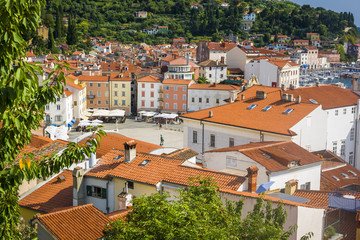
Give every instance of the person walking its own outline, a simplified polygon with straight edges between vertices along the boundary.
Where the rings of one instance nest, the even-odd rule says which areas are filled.
[[[160,146],[163,146],[164,144],[164,139],[162,133],[160,136]]]

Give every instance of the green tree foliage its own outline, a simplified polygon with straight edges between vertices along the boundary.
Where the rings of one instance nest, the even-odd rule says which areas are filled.
[[[68,29],[66,38],[67,40],[67,44],[69,45],[73,45],[77,44],[78,40],[77,37],[76,24],[72,16],[70,16],[69,19]]]
[[[65,79],[60,65],[56,65],[53,72],[51,72],[49,78],[40,85],[37,75],[43,73],[40,66],[27,63],[22,59],[26,54],[27,43],[22,37],[26,31],[35,31],[40,21],[40,12],[44,2],[27,0],[19,1],[0,0],[0,86],[1,90],[0,99],[0,121],[2,125],[0,132],[0,220],[0,239],[23,239],[20,223],[20,212],[17,193],[20,185],[25,181],[29,181],[38,178],[47,178],[64,168],[84,159],[84,153],[89,156],[91,152],[95,152],[98,143],[94,139],[89,140],[89,146],[82,147],[72,142],[61,154],[48,156],[35,161],[33,154],[27,154],[19,155],[25,146],[29,144],[32,135],[31,131],[39,128],[44,118],[45,105],[56,101],[56,98],[63,94]],[[104,133],[99,131],[98,136]]]
[[[64,17],[62,5],[60,5],[56,7],[56,15],[55,28],[54,35],[56,39],[60,38],[64,36],[63,31],[64,28],[63,23],[63,15]]]
[[[48,49],[53,53],[55,53],[56,52],[55,43],[54,37],[52,29],[49,29],[49,36],[48,45]]]
[[[154,194],[150,196],[144,196],[134,199],[133,204],[133,209],[127,216],[125,220],[118,220],[110,224],[105,231],[104,239],[196,239],[287,239],[292,235],[294,228],[285,231],[283,227],[286,217],[286,213],[281,203],[275,209],[270,202],[265,203],[263,198],[259,198],[253,209],[243,220],[241,216],[244,201],[234,202],[227,201],[225,206],[220,198],[217,187],[211,179],[205,178],[194,178],[189,187],[180,191],[176,201],[170,201],[168,193],[160,194]]]

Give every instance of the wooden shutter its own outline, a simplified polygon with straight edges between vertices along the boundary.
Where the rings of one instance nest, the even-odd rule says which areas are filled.
[[[105,199],[107,198],[107,189],[103,188],[102,187],[101,196],[104,200]]]
[[[87,186],[87,196],[92,196],[92,186]]]

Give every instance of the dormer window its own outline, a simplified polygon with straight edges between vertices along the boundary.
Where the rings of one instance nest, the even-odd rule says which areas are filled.
[[[293,167],[296,166],[296,161],[291,161],[289,165],[289,167]]]
[[[249,110],[255,109],[254,108],[258,105],[255,104],[253,104],[248,107],[246,108]]]
[[[118,155],[118,156],[113,158],[113,160],[117,160],[121,159],[123,155]]]
[[[151,161],[149,160],[145,160],[138,165],[140,166],[145,166]]]

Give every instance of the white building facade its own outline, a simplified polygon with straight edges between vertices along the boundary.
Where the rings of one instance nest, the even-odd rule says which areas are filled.
[[[227,79],[227,65],[217,60],[215,61],[211,60],[207,60],[203,62],[198,64],[199,66],[199,77],[205,77],[209,83],[218,83],[222,81]]]
[[[65,91],[65,92],[61,97],[57,97],[56,101],[55,103],[51,103],[45,106],[45,122],[47,125],[54,124],[58,126],[65,125],[69,123],[74,119],[74,114],[73,116],[74,111],[73,102],[73,97],[71,92]]]
[[[162,84],[159,78],[151,75],[149,75],[149,76],[137,79],[137,110],[139,111],[144,110],[148,110],[155,111],[159,110],[162,98]]]

